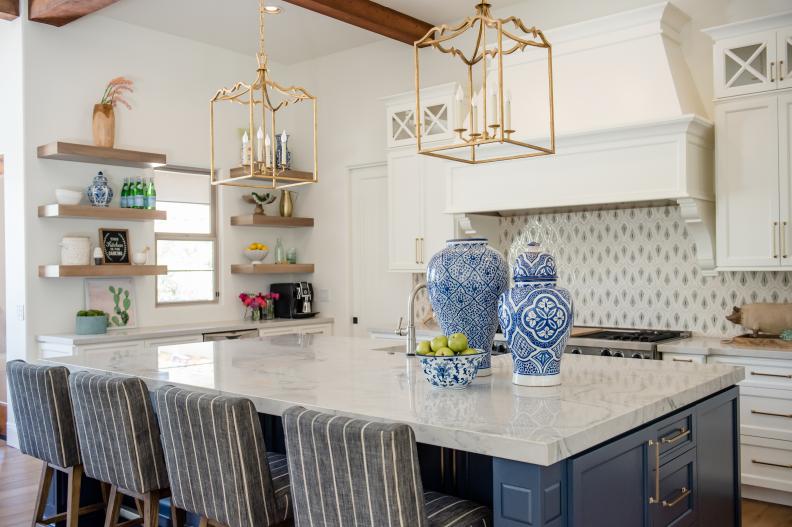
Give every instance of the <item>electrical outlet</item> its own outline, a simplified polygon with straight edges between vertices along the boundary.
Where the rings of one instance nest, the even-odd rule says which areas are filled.
[[[17,320],[21,322],[25,321],[25,308],[24,304],[20,304],[16,306],[16,312]]]
[[[319,289],[318,291],[318,295],[317,297],[320,302],[329,302],[330,300],[330,293],[328,289]]]

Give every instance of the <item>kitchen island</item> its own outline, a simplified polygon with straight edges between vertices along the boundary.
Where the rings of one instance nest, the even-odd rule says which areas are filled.
[[[415,430],[425,487],[448,492],[492,505],[497,526],[527,525],[536,526],[738,525],[739,514],[738,412],[736,383],[743,378],[742,369],[724,365],[703,365],[567,355],[563,361],[561,386],[542,389],[511,385],[511,357],[493,357],[493,376],[477,379],[467,390],[433,390],[423,377],[418,359],[394,350],[393,342],[357,338],[292,335],[269,338],[173,345],[127,353],[108,351],[44,359],[77,370],[83,369],[143,377],[151,389],[167,383],[211,393],[249,397],[261,414],[269,449],[284,448],[279,415],[293,404],[346,416],[407,423]]]

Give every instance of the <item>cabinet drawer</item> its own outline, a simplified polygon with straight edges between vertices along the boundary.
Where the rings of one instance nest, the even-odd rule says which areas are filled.
[[[745,367],[745,378],[739,385],[743,385],[792,390],[792,361],[785,360],[765,359],[757,359],[737,357],[713,356],[708,360],[712,362]]]
[[[787,492],[792,492],[792,449],[792,444],[782,441],[774,441],[778,446],[761,446],[747,443],[744,437],[741,446],[741,483],[758,487],[774,489]]]
[[[650,504],[651,527],[682,527],[693,525],[696,519],[696,450],[692,449],[686,453],[666,463],[660,467],[659,491],[659,503]]]
[[[661,458],[665,458],[672,457],[680,452],[685,450],[695,444],[695,438],[694,421],[692,412],[688,411],[658,424],[656,435],[656,439],[659,444]]]
[[[706,362],[706,356],[704,355],[676,354],[678,353],[666,353],[662,353],[662,358],[664,361],[668,361],[680,363],[693,363],[702,364]]]
[[[744,394],[740,395],[740,421],[742,434],[747,435],[792,441],[792,402],[789,398],[758,396]],[[786,391],[780,392],[786,396]]]

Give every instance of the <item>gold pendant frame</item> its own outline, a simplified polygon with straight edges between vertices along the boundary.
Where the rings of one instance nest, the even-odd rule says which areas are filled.
[[[444,24],[433,28],[414,44],[415,88],[416,93],[415,130],[418,153],[470,164],[475,164],[555,154],[552,48],[542,32],[535,27],[527,28],[520,19],[513,16],[503,19],[496,19],[491,16],[489,3],[481,2],[475,6],[477,13],[454,27]],[[426,147],[422,143],[421,84],[419,50],[430,47],[458,59],[467,67],[467,85],[463,87],[467,98],[469,115],[474,116],[474,67],[481,65],[481,83],[483,123],[481,133],[471,125],[471,133],[463,126],[454,128],[455,136],[450,144]],[[524,52],[530,48],[545,49],[547,54],[548,95],[549,115],[549,148],[514,139],[515,130],[506,128],[504,108],[504,74],[503,57],[518,52]],[[495,110],[497,118],[491,125],[487,112],[487,96],[488,58],[497,65],[497,102]],[[510,145],[526,151],[515,154],[484,157],[476,150],[485,145],[493,145],[497,143]],[[453,45],[452,41],[469,30],[477,31],[474,48],[469,55]],[[497,36],[496,46],[487,46],[486,39],[487,29],[495,31]],[[454,155],[453,150],[462,150],[466,155]]]
[[[260,30],[259,52],[257,54],[258,66],[256,79],[251,85],[240,81],[230,88],[223,88],[217,91],[210,101],[210,170],[211,184],[264,189],[280,189],[316,183],[318,182],[317,115],[317,99],[304,88],[297,86],[283,86],[269,78],[267,63],[268,59],[264,51],[264,16],[280,13],[266,5],[260,0],[259,10]],[[276,154],[278,142],[276,113],[309,100],[312,106],[313,162],[312,172],[292,170],[282,166],[277,166]],[[248,109],[248,156],[252,163],[231,169],[227,178],[219,179],[215,164],[215,103],[228,102],[246,105]],[[260,112],[260,127],[270,130],[273,135],[268,156],[271,162],[269,167],[263,160],[257,160],[255,154],[255,115]],[[277,95],[281,100],[275,104],[273,95]]]

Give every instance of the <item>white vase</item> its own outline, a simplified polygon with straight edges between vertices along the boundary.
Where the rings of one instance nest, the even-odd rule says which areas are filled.
[[[91,243],[89,237],[64,237],[59,245],[61,248],[61,265],[90,265]]]

